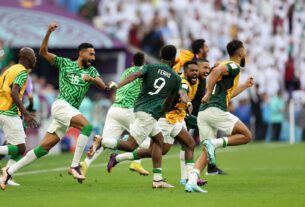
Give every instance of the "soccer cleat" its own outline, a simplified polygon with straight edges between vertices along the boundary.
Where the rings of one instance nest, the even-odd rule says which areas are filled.
[[[180,179],[180,184],[184,186],[186,185],[187,181],[186,179]]]
[[[85,176],[87,172],[88,168],[88,167],[86,163],[87,162],[80,162],[80,169],[81,173]]]
[[[208,182],[209,181],[198,178],[197,183],[198,186],[203,186],[207,184]],[[180,182],[181,185],[185,186],[187,182],[187,180],[185,179],[181,179]]]
[[[68,171],[68,174],[72,175],[75,179],[77,179],[79,183],[81,183],[85,180],[85,176],[82,174],[80,165],[76,167],[70,167]]]
[[[209,182],[206,180],[204,180],[200,178],[198,178],[197,181],[197,185],[199,186],[203,186],[207,184]]]
[[[213,145],[209,139],[208,139],[203,142],[205,143],[203,143],[206,149],[208,159],[209,163],[209,164],[216,165],[215,149],[214,145]]]
[[[188,192],[196,192],[203,193],[207,193],[207,191],[201,188],[197,185],[192,185],[187,183],[185,186],[185,191]]]
[[[208,171],[207,169],[206,175],[227,175],[227,173],[220,169],[215,165],[210,165],[209,163],[208,167]]]
[[[112,153],[110,156],[110,158],[107,165],[107,171],[110,173],[113,167],[117,164],[119,163],[116,161],[116,156],[117,154],[116,153]]]
[[[102,147],[101,143],[102,141],[102,137],[99,135],[95,135],[93,139],[93,143],[90,147],[87,153],[87,156],[89,159],[92,158],[96,151],[97,150],[101,148]]]
[[[3,167],[5,168],[2,168],[2,178],[0,182],[0,188],[3,190],[5,190],[7,185],[8,185],[8,182],[11,178],[11,174],[10,176],[7,170],[9,169],[7,167]]]
[[[153,180],[152,188],[174,188],[174,186],[166,182],[165,181],[164,179],[162,180],[157,181]]]
[[[131,171],[138,172],[140,175],[147,176],[149,175],[149,172],[142,167],[144,166],[140,165],[142,164],[134,161],[130,164],[129,168]]]

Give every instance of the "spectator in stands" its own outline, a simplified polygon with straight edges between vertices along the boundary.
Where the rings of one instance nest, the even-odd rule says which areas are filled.
[[[260,91],[260,87],[259,84],[256,84],[254,93],[251,94],[251,107],[252,115],[255,119],[255,123],[254,130],[255,128],[254,134],[255,140],[263,140],[264,138],[264,136],[262,134],[262,127],[263,123],[262,112],[262,99],[259,89]]]
[[[305,141],[305,101],[302,105],[302,106],[299,116],[298,124],[299,126],[302,130],[302,136],[301,134],[302,141]]]
[[[13,58],[13,54],[10,48],[4,44],[4,41],[0,39],[0,74],[8,67],[14,63]]]
[[[282,91],[278,91],[276,96],[272,97],[271,100],[270,105],[270,109],[271,115],[270,113],[272,128],[272,133],[271,140],[274,141],[279,141],[281,132],[282,124],[284,120],[285,102],[282,95]]]
[[[266,137],[270,122],[271,122],[270,117],[271,112],[270,111],[270,106],[269,97],[267,93],[263,93],[265,94],[262,94],[262,102],[261,106],[262,110],[262,123],[261,132],[262,140],[266,140]]]

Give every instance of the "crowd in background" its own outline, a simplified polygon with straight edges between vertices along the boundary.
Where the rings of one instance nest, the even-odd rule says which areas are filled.
[[[230,111],[238,116],[254,133],[257,140],[278,140],[281,136],[282,127],[287,117],[288,102],[291,98],[292,91],[300,89],[305,91],[305,0],[172,0],[67,0],[53,0],[53,2],[73,13],[77,14],[92,22],[94,26],[117,38],[123,42],[139,48],[147,53],[157,57],[161,47],[166,44],[173,44],[180,49],[188,49],[193,39],[204,38],[209,47],[208,59],[212,65],[217,61],[226,60],[226,43],[235,38],[243,41],[248,52],[246,68],[242,73],[240,81],[245,81],[248,76],[252,75],[257,83],[254,88],[243,93],[231,103]],[[81,109],[91,122],[100,130],[111,101],[97,94],[94,99],[85,99]],[[49,107],[53,101],[57,92],[52,85],[46,83],[44,78],[34,77],[36,100],[46,100]],[[4,43],[0,41],[0,69],[12,63],[13,58],[9,49]],[[303,130],[303,140],[305,140],[305,122],[304,117],[305,104],[297,109],[297,123]],[[40,104],[37,109],[41,108]]]

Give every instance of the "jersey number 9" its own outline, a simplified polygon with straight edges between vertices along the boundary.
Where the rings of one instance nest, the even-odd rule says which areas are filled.
[[[154,81],[154,85],[153,85],[156,90],[154,92],[150,92],[147,94],[151,95],[154,95],[159,93],[165,85],[166,83],[165,79],[162,77],[159,78]]]

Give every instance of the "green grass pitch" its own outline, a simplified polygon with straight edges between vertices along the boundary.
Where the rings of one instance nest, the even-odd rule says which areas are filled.
[[[115,167],[110,175],[106,170],[106,164],[108,160],[109,152],[107,152],[94,163],[88,172],[87,179],[83,184],[79,184],[66,173],[72,158],[71,154],[44,157],[21,171],[14,178],[23,186],[17,187],[8,187],[6,191],[0,191],[0,207],[62,207],[79,207],[109,206],[156,207],[162,206],[171,207],[181,206],[190,207],[198,206],[203,207],[255,207],[259,206],[282,207],[305,207],[305,144],[290,145],[286,144],[262,144],[252,143],[244,146],[232,147],[217,150],[217,161],[219,166],[230,174],[226,176],[201,176],[206,179],[210,182],[205,188],[208,192],[207,194],[191,193],[185,193],[183,187],[179,185],[180,174],[179,159],[179,147],[173,148],[168,155],[163,157],[163,176],[176,187],[172,189],[151,189],[152,176],[144,177],[128,170],[129,162],[122,163]],[[151,160],[147,159],[142,162],[146,169],[151,169]],[[196,158],[200,152],[200,148],[196,148]],[[5,165],[3,159],[0,164]]]

